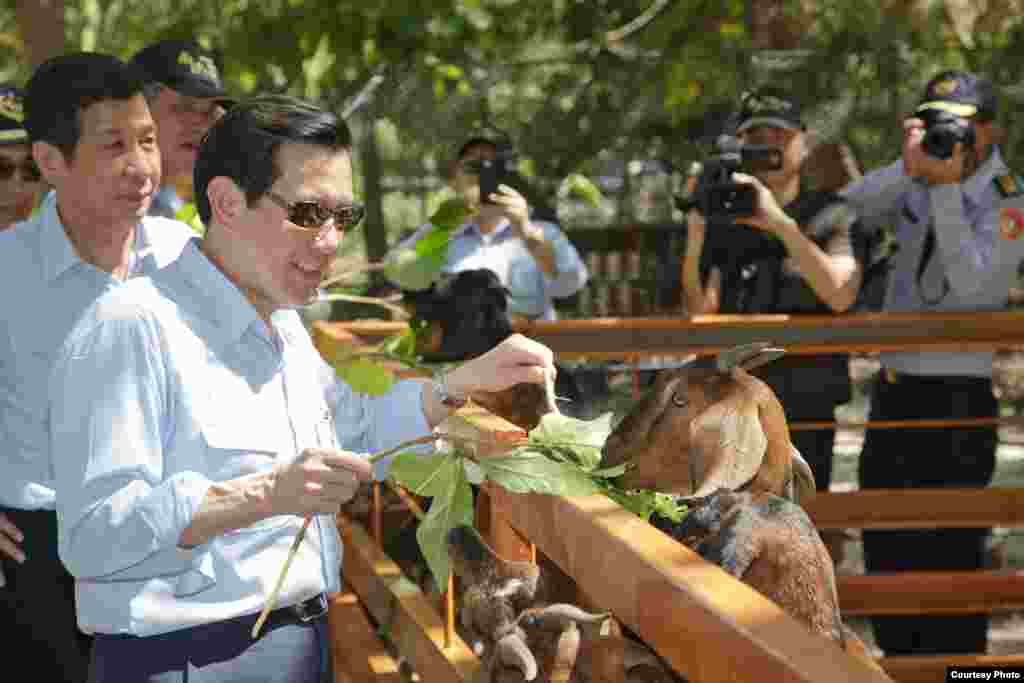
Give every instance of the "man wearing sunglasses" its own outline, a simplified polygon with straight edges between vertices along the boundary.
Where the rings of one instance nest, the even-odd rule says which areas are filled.
[[[32,158],[31,150],[24,124],[24,95],[20,89],[10,86],[0,86],[0,230],[6,229],[29,216],[36,204],[43,187],[39,170]]]
[[[386,477],[387,462],[370,465],[365,456],[427,434],[473,391],[497,391],[522,382],[544,383],[553,373],[551,350],[519,335],[435,381],[405,380],[380,398],[356,394],[322,361],[294,308],[313,301],[344,230],[353,228],[363,214],[354,199],[350,132],[339,116],[286,96],[264,96],[236,105],[212,127],[199,152],[194,175],[198,208],[207,230],[203,241],[190,244],[175,264],[149,279],[109,292],[85,314],[65,345],[51,383],[51,436],[55,447],[68,454],[54,463],[60,498],[61,556],[77,579],[80,624],[95,635],[92,682],[163,681],[322,683],[333,681],[326,617],[327,595],[339,590],[341,547],[333,516],[364,480]],[[305,519],[311,519],[276,604],[257,640],[250,633]]]
[[[143,93],[144,79],[133,69],[114,57],[89,52],[56,57],[38,67],[26,87],[25,124],[33,156],[47,182],[54,188],[33,216],[0,234],[0,414],[0,567],[7,583],[0,591],[0,627],[5,629],[4,647],[31,663],[33,679],[82,683],[87,677],[87,654],[76,628],[73,579],[58,560],[56,490],[50,463],[73,454],[50,448],[47,383],[58,348],[78,317],[103,291],[119,288],[130,278],[153,271],[175,260],[193,233],[177,221],[145,216],[160,179],[155,130]]]
[[[164,40],[144,48],[131,61],[145,72],[150,81],[147,87],[147,97],[157,129],[158,142],[161,152],[163,185],[151,204],[150,214],[189,221],[194,215],[194,205],[185,200],[178,188],[190,186],[195,161],[202,137],[231,104],[222,81],[217,56],[194,41]]]

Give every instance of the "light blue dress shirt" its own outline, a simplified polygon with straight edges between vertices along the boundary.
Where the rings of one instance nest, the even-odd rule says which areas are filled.
[[[71,333],[56,364],[51,383],[51,444],[65,456],[56,461],[60,557],[75,577],[79,624],[87,632],[152,635],[257,612],[263,607],[303,520],[293,515],[275,516],[188,550],[177,547],[212,483],[262,473],[314,446],[370,453],[431,433],[421,405],[421,382],[401,381],[384,397],[356,395],[321,358],[294,309],[276,312],[271,330],[241,293],[191,242],[175,263],[149,278],[138,279],[101,297]],[[339,591],[342,547],[332,515],[315,516],[284,584],[278,605],[294,604],[320,593]],[[378,479],[386,475],[386,463],[374,466]]]
[[[557,225],[542,221],[531,221],[531,225],[543,228],[544,239],[552,245],[555,258],[557,277],[551,278],[544,273],[521,239],[516,236],[510,221],[503,219],[496,229],[488,234],[483,234],[477,224],[465,223],[451,235],[444,272],[453,273],[474,269],[486,268],[492,270],[509,292],[509,308],[511,313],[544,320],[553,320],[557,318],[552,299],[572,296],[586,284],[589,274],[575,247]],[[434,227],[428,224],[421,227],[398,247],[411,246]]]
[[[46,386],[56,352],[79,316],[104,291],[122,286],[122,282],[79,258],[65,232],[57,212],[56,193],[50,192],[34,215],[0,234],[0,352],[0,504],[25,509],[54,509],[54,490],[50,465]],[[194,233],[183,223],[148,216],[141,221],[133,253],[134,263],[133,275],[151,273],[173,261]]]
[[[893,257],[883,309],[888,312],[997,310],[1006,307],[1008,291],[1020,259],[1018,245],[1007,242],[1000,235],[999,220],[1002,198],[995,186],[994,179],[1009,172],[997,147],[975,173],[961,183],[932,186],[905,176],[902,160],[869,174],[843,191],[844,197],[854,205],[865,221],[887,221],[894,226],[899,249]],[[992,353],[888,352],[879,356],[883,365],[894,370],[919,375],[952,375],[991,376]],[[918,286],[917,277],[929,224],[934,224],[936,238],[934,251]]]

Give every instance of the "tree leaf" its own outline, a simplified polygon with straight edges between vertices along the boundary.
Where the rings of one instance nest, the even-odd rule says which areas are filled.
[[[454,526],[465,525],[472,526],[474,522],[472,489],[466,478],[461,457],[451,455],[442,457],[443,462],[439,471],[445,483],[444,490],[433,497],[430,508],[417,529],[417,540],[438,587],[443,590],[447,585],[450,572],[450,561],[447,548],[447,535]]]
[[[423,255],[417,254],[415,248],[404,247],[391,251],[386,260],[384,271],[388,279],[403,289],[416,291],[429,288],[441,271],[446,257],[446,251],[441,251]]]
[[[567,177],[568,189],[570,196],[574,195],[579,197],[592,207],[600,207],[603,200],[603,195],[597,184],[593,182],[590,178],[578,173],[572,173]]]
[[[585,496],[600,492],[600,488],[585,471],[573,464],[555,461],[528,445],[513,450],[509,455],[485,458],[478,463],[489,479],[514,493],[525,493],[532,492],[565,496]]]
[[[379,363],[367,358],[343,358],[334,363],[334,367],[339,377],[351,386],[354,391],[371,395],[381,395],[389,391],[395,381],[395,376],[392,371]]]
[[[592,420],[582,420],[555,413],[550,413],[543,416],[539,424],[529,434],[530,443],[535,445],[561,449],[561,453],[571,453],[578,461],[580,466],[587,470],[591,470],[597,467],[601,459],[601,450],[611,431],[612,413],[606,413]]]
[[[451,231],[459,227],[471,215],[471,210],[468,204],[462,198],[452,198],[444,201],[430,218],[430,222],[436,229]]]
[[[451,483],[447,479],[451,476],[451,468],[449,460],[459,457],[452,454],[434,455],[411,452],[404,452],[399,454],[393,459],[389,468],[389,476],[402,486],[417,495],[430,497],[443,495]]]

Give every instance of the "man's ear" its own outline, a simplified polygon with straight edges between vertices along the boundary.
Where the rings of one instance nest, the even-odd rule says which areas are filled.
[[[35,141],[31,146],[32,156],[42,175],[48,184],[57,186],[59,180],[68,174],[70,165],[59,148],[49,143],[41,141]]]
[[[245,194],[232,179],[225,176],[217,176],[208,182],[206,192],[211,208],[211,222],[231,230],[233,225],[246,209],[247,205]]]

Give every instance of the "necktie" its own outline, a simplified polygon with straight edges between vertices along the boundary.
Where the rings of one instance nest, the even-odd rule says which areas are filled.
[[[950,286],[947,277],[943,274],[941,289],[941,293],[934,299],[926,295],[923,279],[928,269],[936,247],[936,237],[933,218],[929,218],[924,242],[916,274],[916,283],[919,297],[925,305],[933,306],[941,302],[949,294]]]

